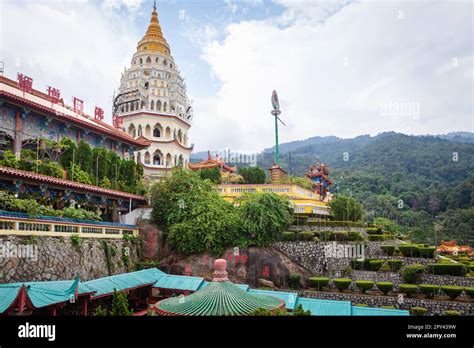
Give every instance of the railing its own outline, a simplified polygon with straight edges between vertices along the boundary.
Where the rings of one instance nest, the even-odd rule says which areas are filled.
[[[138,227],[134,225],[119,224],[113,223],[81,220],[42,216],[38,217],[32,217],[22,213],[4,212],[0,211],[0,235],[26,235],[62,237],[69,236],[76,234],[81,237],[90,238],[123,238],[124,235],[138,236]]]

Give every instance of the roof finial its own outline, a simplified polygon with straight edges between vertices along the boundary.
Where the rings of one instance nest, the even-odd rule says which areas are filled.
[[[213,281],[216,282],[227,281],[229,280],[227,276],[228,274],[226,270],[227,266],[227,261],[224,259],[216,259],[214,263],[214,268],[215,268]]]
[[[153,8],[156,12],[156,0],[154,0],[154,3]]]

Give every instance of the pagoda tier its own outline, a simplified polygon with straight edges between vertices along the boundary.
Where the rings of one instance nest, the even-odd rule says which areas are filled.
[[[197,163],[190,163],[188,164],[188,168],[194,171],[205,169],[220,168],[221,172],[228,173],[236,173],[237,171],[237,167],[235,166],[232,167],[228,165],[221,160],[220,156],[215,156],[217,157],[213,158],[209,150],[208,153],[208,159]]]

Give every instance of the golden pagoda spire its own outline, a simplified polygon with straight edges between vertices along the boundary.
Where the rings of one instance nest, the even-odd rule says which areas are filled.
[[[137,46],[137,51],[145,51],[158,52],[166,54],[170,54],[170,48],[167,42],[162,33],[158,18],[158,14],[156,8],[156,0],[154,2],[154,3],[150,21],[148,28],[145,35],[139,42]]]

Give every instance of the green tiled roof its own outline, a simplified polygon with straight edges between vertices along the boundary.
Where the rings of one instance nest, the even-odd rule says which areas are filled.
[[[352,312],[351,307],[351,301],[324,300],[320,299],[304,298],[297,298],[296,305],[301,304],[304,310],[310,310],[312,316],[350,316]]]
[[[172,297],[158,302],[156,307],[161,314],[193,316],[231,316],[246,315],[260,308],[263,308],[271,310],[283,306],[283,301],[274,297],[254,295],[248,293],[229,281],[215,281],[210,283],[201,290],[187,296]]]
[[[284,301],[285,303],[285,307],[290,310],[292,310],[295,308],[298,297],[298,293],[294,292],[288,292],[278,291],[266,290],[250,289],[249,288],[248,293],[256,295],[263,295],[272,296],[280,299]]]
[[[245,291],[247,291],[249,289],[249,285],[247,284],[233,284],[236,286],[240,288]],[[205,287],[212,282],[207,281],[203,281],[198,289],[199,290],[203,289]]]
[[[97,292],[92,296],[95,298],[115,292],[114,290],[118,291],[130,289],[142,286],[152,285],[162,276],[167,274],[155,268],[151,268],[135,272],[121,274],[100,278],[82,283]]]
[[[352,306],[352,315],[355,316],[410,316],[409,311],[405,310],[390,309],[380,308],[362,307],[356,306]]]
[[[170,275],[164,274],[166,275],[159,276],[153,287],[158,288],[182,290],[196,291],[200,287],[204,280],[205,279],[201,277],[185,276],[174,275]]]

